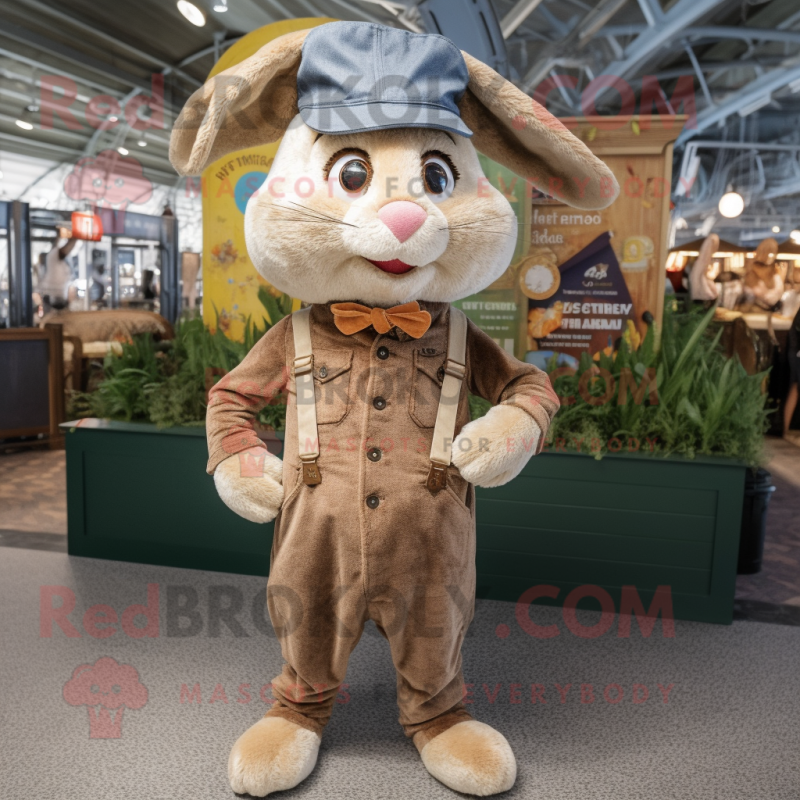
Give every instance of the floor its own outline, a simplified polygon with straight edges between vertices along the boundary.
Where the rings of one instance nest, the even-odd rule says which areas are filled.
[[[226,783],[225,764],[230,745],[268,708],[268,683],[281,666],[279,643],[263,620],[264,586],[259,578],[79,558],[27,548],[1,547],[0,552],[0,639],[2,647],[0,738],[0,797],[70,800],[236,800]],[[559,625],[560,636],[533,640],[516,624],[514,604],[481,600],[464,647],[464,667],[471,712],[506,735],[518,758],[518,784],[502,797],[547,800],[797,800],[800,783],[800,628],[740,620],[729,627],[676,620],[674,637],[665,637],[659,621],[646,639],[634,623],[630,637],[619,637],[615,625],[604,635],[590,640],[569,634],[558,609],[536,607],[537,623]],[[318,767],[305,783],[280,798],[371,800],[450,799],[459,797],[427,775],[412,744],[401,735],[394,703],[394,676],[387,645],[374,628],[365,634],[352,656],[342,699],[324,736]],[[213,587],[242,602],[237,639],[226,624],[211,629]],[[124,710],[107,712],[91,692],[114,680],[126,697]],[[98,611],[124,622],[87,631]],[[600,612],[580,612],[583,625],[595,624]],[[151,611],[132,622],[126,608]],[[193,623],[177,609],[192,604]],[[147,624],[146,635],[131,635],[132,627]],[[87,669],[96,671],[81,691],[81,679]],[[498,624],[507,624],[510,634],[497,638]]]
[[[66,503],[66,453],[62,450],[38,449],[0,455],[0,529],[21,531],[38,532],[67,535]]]
[[[754,575],[740,575],[737,579],[737,614],[761,621],[780,621],[800,625],[800,448],[781,439],[769,438],[768,445],[770,460],[767,468],[771,473],[776,489],[770,501],[762,571]]]
[[[0,457],[0,633],[2,649],[0,736],[0,797],[72,800],[235,799],[224,778],[227,752],[237,736],[268,709],[269,681],[281,668],[279,644],[263,616],[263,578],[67,557],[64,452],[33,451]],[[666,636],[660,621],[646,638],[634,623],[630,637],[618,636],[615,623],[606,635],[590,640],[571,635],[556,609],[536,607],[537,623],[559,625],[558,637],[532,641],[516,622],[513,604],[480,600],[463,652],[470,711],[506,734],[517,756],[520,776],[508,798],[612,800],[798,800],[800,789],[800,475],[796,448],[772,439],[770,469],[778,489],[772,497],[763,572],[738,578],[736,622],[730,627],[675,621],[675,637]],[[429,776],[396,722],[393,673],[387,646],[374,628],[368,629],[353,656],[341,701],[324,738],[317,770],[299,787],[278,797],[368,800],[457,797]],[[105,659],[130,701],[120,713],[70,690],[82,673]],[[224,622],[213,625],[210,598],[223,590],[241,609],[236,634]],[[97,605],[117,623],[92,629],[89,608]],[[598,615],[581,611],[581,623],[592,625]],[[178,609],[192,604],[194,623]],[[498,639],[501,622],[511,633]],[[135,604],[140,616],[122,613]]]

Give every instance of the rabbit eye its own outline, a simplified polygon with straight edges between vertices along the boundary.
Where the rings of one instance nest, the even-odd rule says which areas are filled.
[[[328,173],[329,191],[331,195],[351,201],[363,196],[369,184],[372,173],[372,169],[366,157],[356,153],[350,152],[336,159]]]
[[[339,178],[340,185],[348,192],[358,192],[362,190],[366,183],[369,175],[368,167],[363,161],[356,159],[347,162],[341,170]]]
[[[444,201],[451,195],[455,185],[455,180],[452,168],[444,159],[437,156],[431,156],[425,159],[422,169],[422,175],[427,195],[435,203]]]

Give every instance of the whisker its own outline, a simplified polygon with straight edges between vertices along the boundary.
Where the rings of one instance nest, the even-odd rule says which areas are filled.
[[[320,211],[309,208],[293,201],[287,201],[298,210],[298,213],[303,213],[310,216],[314,216],[328,220],[337,224],[347,225],[353,227],[359,227],[359,226],[349,223]]]
[[[452,233],[462,233],[469,234],[474,232],[487,233],[492,233],[498,235],[503,235],[512,237],[516,237],[517,233],[509,233],[505,231],[500,231],[489,229],[475,228],[471,228],[468,230],[461,230],[459,225],[454,228],[441,228],[438,230],[451,230]]]
[[[325,220],[319,219],[321,220],[310,219],[302,217],[296,217],[292,218],[288,217],[281,217],[272,220],[272,221],[287,222],[293,222],[311,224],[325,224],[329,225],[342,224],[334,221]]]

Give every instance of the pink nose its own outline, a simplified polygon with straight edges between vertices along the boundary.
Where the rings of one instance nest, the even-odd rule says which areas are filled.
[[[378,212],[378,217],[401,243],[406,241],[420,228],[427,218],[427,212],[414,202],[400,200],[391,202],[383,206]]]

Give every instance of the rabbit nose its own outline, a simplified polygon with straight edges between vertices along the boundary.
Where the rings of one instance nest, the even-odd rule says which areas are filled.
[[[417,204],[411,201],[397,200],[384,205],[378,212],[378,217],[401,243],[406,241],[420,228],[427,218],[427,212]]]

